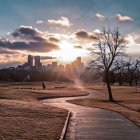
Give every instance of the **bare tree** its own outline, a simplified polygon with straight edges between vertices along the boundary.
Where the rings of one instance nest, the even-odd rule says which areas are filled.
[[[116,82],[118,82],[120,86],[124,84],[126,79],[125,77],[127,77],[126,74],[127,74],[126,71],[126,63],[127,55],[124,54],[124,55],[117,58],[117,60],[115,60],[113,66],[113,70],[115,74],[116,80],[115,78]]]
[[[129,85],[132,86],[134,80],[137,81],[137,72],[140,66],[140,61],[138,60],[131,59],[133,58],[130,56],[128,62],[126,64],[128,76],[129,80],[128,78],[129,82]]]
[[[116,29],[112,30],[108,30],[104,29],[102,33],[100,33],[96,34],[96,43],[94,44],[95,48],[92,52],[93,58],[95,58],[95,60],[91,61],[89,65],[89,68],[96,69],[99,71],[102,71],[103,75],[105,79],[105,83],[106,83],[109,95],[109,101],[113,101],[113,99],[111,87],[109,77],[110,71],[111,73],[111,68],[114,62],[114,60],[118,57],[116,56],[121,56],[123,53],[124,47],[126,43],[124,35],[121,35],[117,27]]]

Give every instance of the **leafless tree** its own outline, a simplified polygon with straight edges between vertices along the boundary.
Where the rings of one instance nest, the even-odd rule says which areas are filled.
[[[132,58],[130,55],[128,62],[127,61],[126,65],[128,76],[129,80],[128,78],[129,82],[129,85],[132,86],[134,79],[136,83],[137,81],[137,75],[140,65],[140,61],[138,60],[132,59]]]
[[[103,32],[101,33],[96,34],[96,43],[94,44],[95,48],[92,52],[92,57],[93,55],[94,60],[89,63],[89,68],[93,69],[97,69],[98,71],[102,71],[103,75],[105,79],[105,83],[106,83],[109,95],[109,101],[114,101],[112,94],[111,86],[110,84],[109,75],[111,71],[111,68],[115,60],[116,58],[117,60],[117,56],[121,56],[123,54],[126,42],[125,40],[125,36],[120,34],[120,33],[117,27],[116,29],[112,30],[108,29],[110,30],[103,29]]]
[[[125,82],[125,78],[127,73],[126,72],[126,62],[127,56],[125,53],[124,55],[117,58],[117,60],[115,60],[113,66],[112,70],[113,70],[115,74],[115,79],[116,77],[115,81],[119,83],[120,86],[124,84]]]

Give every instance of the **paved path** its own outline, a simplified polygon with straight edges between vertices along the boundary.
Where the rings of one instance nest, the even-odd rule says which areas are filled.
[[[93,108],[76,105],[66,102],[66,100],[71,99],[86,98],[83,96],[81,97],[59,98],[55,99],[47,99],[42,102],[46,104],[70,110],[72,112],[72,116],[70,120],[66,134],[65,140],[140,140],[140,129],[136,126],[130,121],[123,116],[118,113],[115,112],[102,109]],[[98,97],[98,93],[94,91],[94,92],[87,96],[86,97],[94,98],[96,98],[97,95]]]

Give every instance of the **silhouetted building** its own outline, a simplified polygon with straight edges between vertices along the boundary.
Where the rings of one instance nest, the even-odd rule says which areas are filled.
[[[65,72],[68,73],[72,72],[71,71],[71,65],[70,64],[66,64],[65,68]]]
[[[59,65],[58,69],[60,70],[58,71],[62,71],[60,72],[64,71],[64,66],[63,65]]]
[[[76,61],[80,63],[81,63],[81,57],[77,57]]]
[[[77,59],[72,63],[73,71],[80,74],[84,71],[84,65],[81,61],[81,57],[77,57]]]
[[[35,56],[35,66],[36,70],[41,70],[42,66],[42,63],[40,61],[40,56]]]
[[[53,71],[57,71],[58,69],[58,67],[57,62],[52,62],[52,69]]]
[[[46,68],[47,72],[48,71],[52,70],[52,64],[48,64]]]
[[[28,55],[28,66],[33,66],[33,56],[32,55]]]

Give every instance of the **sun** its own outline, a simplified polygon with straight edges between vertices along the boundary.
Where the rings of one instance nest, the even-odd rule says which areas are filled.
[[[80,56],[81,57],[85,56],[86,53],[85,50],[74,48],[75,44],[74,46],[74,43],[64,40],[65,41],[61,41],[59,44],[60,48],[60,50],[56,50],[51,53],[51,55],[54,55],[52,56],[57,57],[57,59],[61,62],[66,63],[74,61],[76,58]]]

